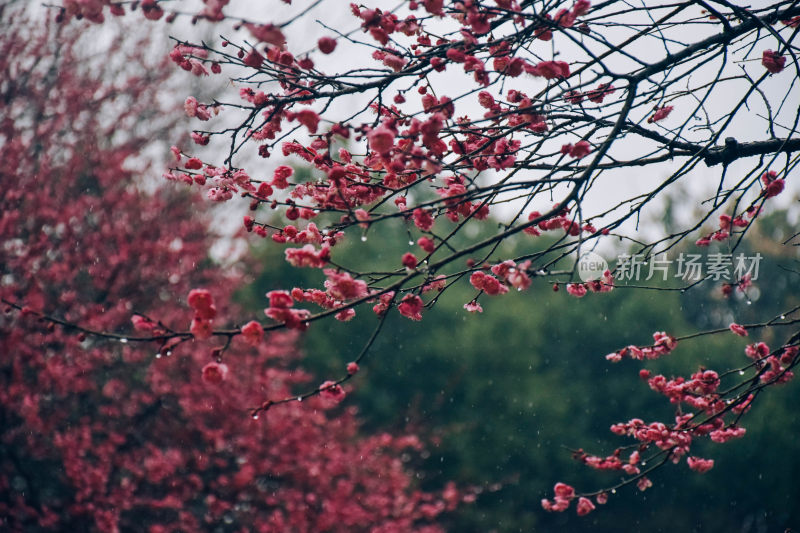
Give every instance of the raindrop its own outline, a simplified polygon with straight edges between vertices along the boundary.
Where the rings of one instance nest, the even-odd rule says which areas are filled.
[[[611,492],[612,494],[616,494],[616,489],[612,489]]]
[[[522,287],[517,287],[517,291],[520,292],[522,291]]]
[[[160,359],[162,356],[163,355],[159,352],[158,351],[155,355],[156,360],[157,359]]]
[[[120,343],[124,344],[128,343],[128,339],[126,338],[120,338],[119,341]]]
[[[745,371],[743,370],[739,370],[739,375],[744,375],[745,373]]]
[[[782,314],[781,316],[780,314],[780,319],[783,320],[785,320],[786,316]]]
[[[747,305],[752,305],[752,301],[749,299],[746,301]]]
[[[165,355],[168,357],[172,355],[172,351],[171,350],[167,350]]]
[[[254,420],[258,420],[259,418],[259,414],[256,412],[252,414],[251,417]]]
[[[300,397],[297,397],[297,401],[300,402],[304,401],[303,400],[302,396],[298,396]]]
[[[366,235],[362,235],[361,237],[361,241],[364,242],[368,241],[367,240],[367,236]]]
[[[408,243],[409,246],[413,246],[414,245],[414,241],[413,240],[409,240]]]

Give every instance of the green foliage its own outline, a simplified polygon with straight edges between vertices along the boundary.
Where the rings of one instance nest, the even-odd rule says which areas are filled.
[[[570,513],[551,515],[542,511],[538,501],[549,496],[554,481],[562,480],[583,489],[599,488],[617,483],[619,474],[593,472],[572,459],[571,450],[581,448],[601,456],[631,442],[609,433],[609,425],[636,417],[670,423],[675,409],[637,376],[642,367],[668,376],[687,375],[703,366],[723,371],[746,363],[743,351],[746,342],[761,340],[756,333],[746,341],[729,333],[683,341],[673,353],[659,361],[608,363],[603,355],[628,344],[649,345],[656,330],[679,336],[696,331],[698,327],[717,327],[732,314],[742,323],[752,314],[797,300],[796,294],[775,288],[776,264],[773,257],[763,259],[764,281],[758,283],[762,297],[748,305],[744,299],[718,300],[712,309],[699,308],[697,300],[710,284],[689,291],[637,290],[621,287],[608,294],[590,294],[578,301],[563,290],[553,292],[550,281],[536,280],[529,291],[480,299],[486,312],[474,316],[461,307],[476,294],[465,278],[450,287],[433,308],[425,311],[423,323],[410,322],[393,312],[363,365],[347,401],[357,405],[371,430],[411,427],[430,438],[429,455],[425,460],[423,485],[449,479],[481,487],[482,495],[452,518],[453,531],[639,531],[722,531],[762,525],[784,527],[800,519],[790,502],[800,500],[800,493],[785,464],[764,458],[760,450],[771,449],[790,458],[800,421],[790,406],[795,382],[766,393],[743,423],[749,433],[740,441],[694,448],[694,455],[715,459],[717,467],[701,476],[682,464],[653,474],[654,487],[643,494],[631,486],[612,496],[605,508],[582,519]],[[370,308],[365,305],[350,323],[315,322],[304,337],[306,357],[303,364],[320,376],[341,377],[346,363],[356,356],[377,322]],[[264,306],[263,293],[278,286],[319,287],[323,278],[319,270],[289,268],[272,245],[257,251],[265,270],[241,300],[254,309]],[[402,253],[420,251],[416,246],[390,248],[391,244],[406,241],[394,227],[395,236],[370,229],[366,243],[353,236],[336,251],[335,262],[355,268],[367,257],[389,271],[398,267]],[[506,257],[531,252],[539,239],[523,235],[502,252]],[[784,271],[784,284],[797,281]]]

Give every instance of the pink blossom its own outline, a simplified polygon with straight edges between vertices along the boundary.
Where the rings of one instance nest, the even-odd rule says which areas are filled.
[[[258,346],[262,341],[264,334],[263,326],[255,321],[249,321],[241,330],[245,342],[253,346]]]
[[[323,268],[327,263],[330,258],[330,247],[324,244],[321,249],[317,250],[313,245],[308,244],[298,249],[286,249],[285,254],[287,262],[296,267],[302,267]]]
[[[785,69],[786,57],[779,55],[776,51],[770,50],[765,50],[762,55],[762,65],[772,74],[778,73]]]
[[[418,321],[422,319],[421,312],[424,306],[422,299],[418,295],[408,294],[403,298],[398,306],[398,311],[404,316],[412,320]]]
[[[472,301],[467,303],[462,307],[468,311],[472,313],[482,313],[483,311],[482,306],[476,301]]]
[[[556,497],[567,499],[571,499],[575,497],[575,489],[571,486],[562,482],[558,482],[554,487],[554,490]]]
[[[341,386],[333,381],[326,381],[321,384],[319,388],[321,397],[328,400],[331,400],[338,403],[345,398],[346,394]]]
[[[588,155],[591,151],[591,145],[587,141],[583,140],[578,142],[570,148],[569,155],[574,158],[579,159],[584,157]]]
[[[378,315],[384,314],[389,308],[391,302],[394,297],[395,293],[394,291],[390,291],[379,296],[379,303],[373,306],[373,312]]]
[[[280,165],[273,171],[273,178],[269,185],[278,189],[286,189],[289,185],[287,179],[293,175],[294,171],[292,167],[285,165]],[[269,193],[262,196],[270,196],[272,193],[271,189],[269,192],[264,190]],[[260,187],[258,191],[261,191]]]
[[[370,149],[383,155],[389,153],[393,146],[395,138],[395,133],[386,126],[381,125],[369,132],[368,139]]]
[[[355,310],[351,308],[347,308],[340,311],[334,315],[335,319],[341,322],[347,322],[353,319],[356,315]]]
[[[589,100],[595,103],[602,103],[605,97],[610,95],[614,93],[616,89],[608,83],[600,84],[596,89],[586,92],[585,95]]]
[[[508,293],[508,288],[504,285],[495,277],[488,275],[481,271],[477,271],[472,274],[470,278],[470,282],[476,289],[484,291],[487,295],[496,295]]]
[[[410,269],[414,269],[417,265],[418,261],[416,257],[411,252],[406,252],[402,257],[401,262],[406,268]]]
[[[542,61],[534,67],[526,69],[527,72],[535,76],[540,76],[547,79],[564,78],[569,77],[570,73],[569,65],[563,61]]]
[[[734,438],[738,438],[743,436],[746,432],[745,428],[730,427],[730,428],[716,430],[709,433],[709,436],[712,441],[719,443],[723,443]]]
[[[509,274],[506,279],[510,285],[520,291],[527,290],[531,286],[532,282],[530,278],[525,271],[524,267],[520,266],[513,269]]]
[[[185,99],[184,105],[184,110],[188,118],[195,117],[197,112],[198,106],[198,102],[195,97],[190,96]]]
[[[202,378],[205,383],[210,384],[218,384],[224,381],[227,377],[229,370],[228,366],[222,363],[214,362],[210,362],[202,368]]]
[[[368,290],[367,283],[362,280],[353,279],[349,273],[345,272],[338,272],[332,269],[326,269],[324,272],[328,279],[324,282],[328,294],[333,298],[340,301],[362,298],[368,294]]]
[[[656,110],[654,114],[647,119],[648,123],[654,123],[667,118],[673,109],[673,106],[665,106]]]
[[[478,92],[478,100],[480,105],[485,108],[490,109],[495,105],[495,101],[493,97],[489,92],[485,91]]]
[[[212,297],[209,291],[204,289],[194,289],[190,291],[187,299],[188,305],[194,309],[196,318],[199,318],[208,320],[213,319],[216,315],[216,307],[214,306]]]
[[[273,291],[269,291],[266,295],[270,303],[270,307],[277,308],[289,308],[293,306],[293,299],[290,293],[286,291],[282,290],[277,290]]]
[[[744,337],[748,336],[748,332],[747,332],[746,328],[736,323],[731,323],[729,326],[730,331],[740,336]]]
[[[355,362],[349,362],[346,367],[347,371],[349,375],[353,375],[357,373],[360,369],[359,365]]]
[[[288,329],[293,329],[302,331],[308,328],[308,323],[307,321],[311,314],[308,310],[304,309],[278,308],[271,307],[264,310],[265,315],[278,322],[285,324]]]
[[[583,516],[589,513],[595,509],[595,505],[589,499],[584,497],[580,497],[577,504],[577,515]]]
[[[383,63],[390,68],[396,72],[401,71],[408,61],[406,59],[394,54],[388,53],[383,57]]]
[[[584,15],[589,11],[591,4],[590,0],[578,0],[573,4],[572,11],[575,17],[578,17]]]
[[[253,50],[244,57],[243,62],[244,64],[253,68],[259,68],[264,61],[264,57],[255,50]]]
[[[714,465],[714,460],[710,459],[704,459],[696,457],[687,457],[687,463],[690,469],[700,473],[704,473],[710,470]]]
[[[768,356],[770,352],[769,346],[762,342],[751,344],[746,346],[745,351],[746,355],[750,358],[756,360],[761,359]]]
[[[294,117],[303,125],[313,134],[317,132],[318,126],[320,119],[319,115],[314,111],[310,109],[304,109],[294,114]]]
[[[777,179],[768,184],[764,192],[765,198],[770,198],[778,195],[784,190],[785,182],[783,179]]]
[[[583,284],[577,284],[573,283],[566,285],[566,289],[569,294],[578,298],[585,296],[587,292],[587,287]]]
[[[153,331],[156,327],[155,323],[149,319],[140,315],[133,315],[131,321],[135,330],[140,331]]]
[[[425,231],[429,231],[433,227],[434,223],[434,219],[430,212],[421,208],[418,208],[414,210],[412,215],[414,220],[415,225],[421,230]]]
[[[196,170],[202,168],[203,165],[201,160],[199,158],[193,157],[192,157],[184,164],[185,168],[191,170]]]
[[[324,36],[326,37],[321,37],[318,41],[318,47],[320,51],[324,54],[328,54],[332,53],[335,49],[337,44],[336,40],[330,37]]]
[[[286,41],[285,37],[279,27],[272,24],[258,24],[246,23],[245,26],[253,36],[255,38],[259,40],[273,45],[279,47],[283,46]]]
[[[433,253],[435,249],[435,244],[433,240],[425,236],[419,238],[417,242],[418,246],[424,250],[427,254]]]
[[[192,320],[190,327],[190,331],[196,340],[201,340],[206,339],[211,337],[213,333],[211,321],[200,318],[196,318]]]

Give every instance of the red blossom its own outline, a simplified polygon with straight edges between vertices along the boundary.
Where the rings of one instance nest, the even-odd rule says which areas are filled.
[[[663,106],[665,107],[658,108],[653,115],[648,118],[648,123],[654,123],[662,120],[668,117],[672,110],[673,110],[673,106]]]
[[[245,342],[253,346],[258,346],[262,342],[264,334],[263,328],[257,321],[249,321],[241,330]]]
[[[395,134],[386,126],[380,126],[370,131],[368,136],[370,148],[371,149],[381,154],[387,154],[393,146],[395,138]]]
[[[414,269],[417,265],[418,261],[416,257],[410,252],[406,252],[402,257],[401,262],[406,268],[410,269]]]
[[[731,331],[737,335],[744,337],[748,335],[746,328],[736,323],[731,323],[729,326],[730,331]]]
[[[713,468],[714,464],[714,459],[704,459],[696,457],[687,457],[687,463],[690,469],[700,473],[704,473],[708,471]]]
[[[762,55],[761,63],[770,73],[775,74],[780,72],[785,69],[786,57],[781,55],[777,52],[772,50],[765,50]]]
[[[367,283],[361,280],[353,279],[349,273],[345,272],[339,272],[327,268],[324,272],[328,279],[324,283],[328,294],[333,298],[337,300],[343,301],[361,298],[368,294]]]
[[[320,385],[319,389],[321,398],[339,403],[345,398],[346,394],[341,386],[332,381],[326,381]]]
[[[324,54],[328,54],[332,53],[335,49],[337,44],[336,40],[330,37],[324,36],[326,37],[321,37],[318,41],[318,47],[320,51]]]
[[[213,385],[219,384],[226,380],[229,372],[228,366],[224,364],[215,362],[211,362],[202,367],[202,378],[205,383]]]
[[[398,311],[404,316],[412,320],[418,321],[422,319],[421,313],[424,306],[422,299],[418,295],[409,294],[404,297],[398,307]]]

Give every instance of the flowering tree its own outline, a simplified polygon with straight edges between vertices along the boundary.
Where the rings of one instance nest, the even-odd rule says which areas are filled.
[[[225,349],[236,365],[227,366],[209,347],[184,349],[191,336],[176,334],[167,324],[192,320],[185,310],[164,303],[186,294],[196,284],[214,288],[190,293],[189,302],[204,319],[234,310],[228,298],[240,279],[235,271],[213,268],[207,257],[212,240],[190,194],[165,191],[148,192],[138,174],[146,169],[134,156],[159,147],[151,140],[177,131],[174,117],[159,124],[153,103],[170,80],[171,70],[165,61],[145,67],[147,40],[116,39],[108,51],[112,60],[88,55],[86,39],[99,39],[100,34],[31,18],[15,8],[0,15],[6,33],[1,40],[0,135],[4,163],[0,175],[0,262],[3,266],[0,294],[5,304],[0,324],[0,527],[5,531],[248,531],[438,531],[431,521],[459,502],[464,494],[450,485],[439,495],[418,490],[401,455],[413,457],[422,445],[413,434],[360,436],[355,410],[336,407],[344,391],[331,388],[323,395],[275,412],[268,420],[251,417],[245,407],[263,395],[286,395],[312,378],[298,367],[295,332],[264,333],[251,325]],[[125,336],[132,323],[147,343]]]
[[[475,291],[464,310],[480,314],[482,300],[516,291],[560,290],[577,299],[623,286],[688,291],[715,283],[723,296],[753,292],[756,271],[734,255],[762,212],[781,202],[798,162],[797,46],[800,6],[788,0],[747,8],[722,0],[635,7],[619,2],[476,1],[410,0],[397,7],[351,4],[349,17],[327,17],[313,46],[292,31],[331,2],[296,2],[279,20],[237,15],[229,2],[207,0],[199,13],[184,12],[173,2],[64,1],[57,18],[85,17],[95,22],[140,10],[147,19],[206,21],[224,35],[220,41],[180,40],[168,54],[175,64],[192,75],[230,78],[238,92],[211,100],[188,95],[184,112],[198,121],[190,145],[174,147],[175,162],[164,177],[204,191],[207,198],[242,216],[245,231],[285,247],[285,259],[295,267],[322,270],[317,287],[280,287],[268,294],[264,320],[237,327],[234,316],[217,311],[213,294],[195,290],[188,301],[195,313],[191,326],[138,337],[142,342],[223,339],[220,358],[238,335],[256,342],[265,331],[307,329],[319,320],[351,320],[357,311],[376,315],[373,336],[351,359],[361,364],[389,312],[418,322],[456,284],[470,284]],[[744,435],[743,417],[762,393],[790,380],[798,358],[800,308],[761,321],[677,336],[667,332],[654,332],[653,342],[625,347],[607,356],[608,361],[657,359],[675,351],[680,343],[701,335],[772,335],[772,346],[753,338],[723,371],[701,368],[685,378],[640,373],[652,389],[676,406],[675,418],[664,422],[633,419],[610,428],[627,442],[611,454],[575,453],[585,465],[622,474],[620,482],[596,491],[577,492],[567,484],[556,484],[554,498],[542,501],[544,509],[564,512],[574,501],[579,515],[608,500],[608,492],[632,483],[646,490],[652,470],[683,460],[698,473],[711,469],[714,460],[692,456],[692,444],[701,439],[723,442]],[[676,288],[636,281],[645,263],[651,279],[663,255],[687,245],[713,251],[728,274],[713,270]],[[411,248],[386,267],[365,258],[347,265],[338,258],[335,246],[344,239],[365,239],[385,224],[405,227]],[[316,396],[339,396],[358,366],[350,366],[337,377],[300,395],[267,394],[251,403],[253,416],[281,411],[272,407]],[[665,233],[639,230],[639,221],[656,215],[679,186],[687,197],[680,226]],[[627,260],[603,267],[574,260],[622,241],[636,248]],[[530,239],[526,252],[504,257],[502,242],[520,234]],[[299,179],[298,165],[310,169],[310,178]]]

